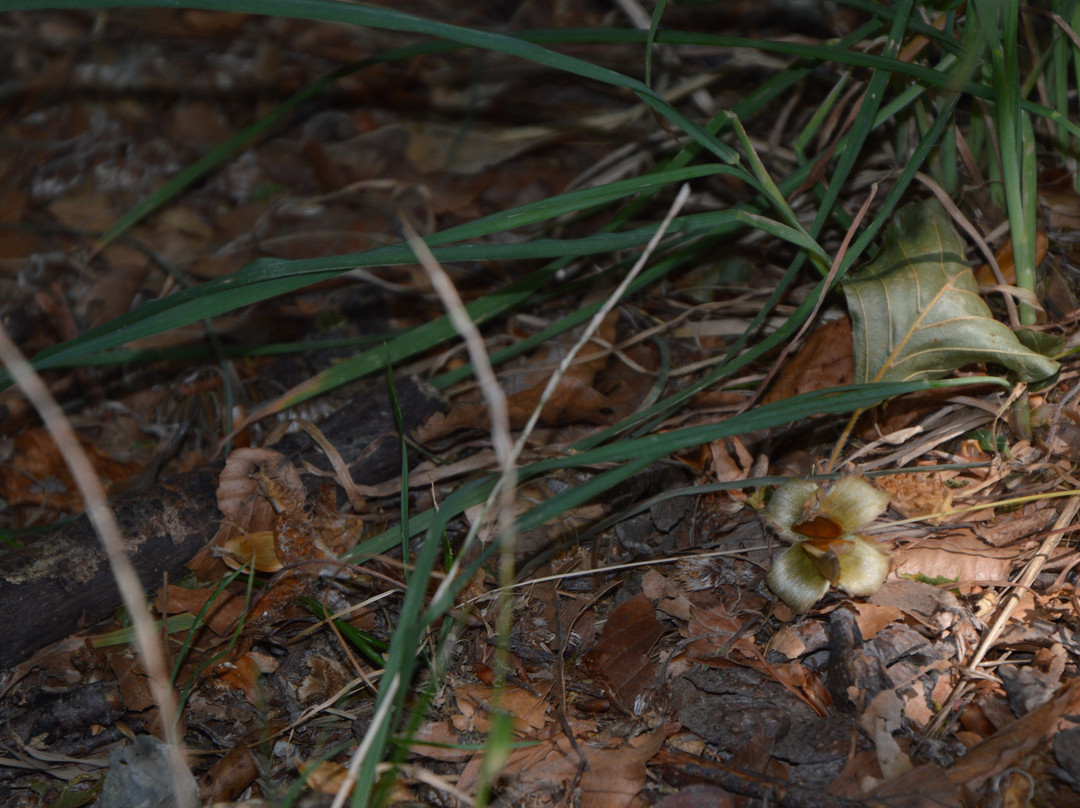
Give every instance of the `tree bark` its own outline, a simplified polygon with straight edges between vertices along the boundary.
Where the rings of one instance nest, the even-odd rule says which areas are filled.
[[[15,666],[37,650],[107,617],[121,602],[108,562],[85,514],[52,535],[0,558],[0,612],[6,620],[0,635],[0,669]],[[171,580],[184,576],[186,563],[217,533],[221,516],[215,502],[218,479],[224,460],[117,497],[112,503],[122,530],[126,551],[147,591],[156,590],[166,572]],[[400,446],[397,440],[378,439],[398,433],[385,384],[371,384],[320,423],[320,429],[350,465],[363,455],[363,462],[351,469],[356,483],[372,485],[400,474]],[[396,380],[396,393],[406,432],[410,432],[434,412],[447,409],[445,401],[433,389],[411,377]],[[306,434],[293,434],[285,437],[272,447],[289,457],[299,469],[305,460],[322,469],[330,469],[323,453]],[[307,474],[304,479],[313,489],[320,479]],[[372,452],[366,449],[377,440]]]

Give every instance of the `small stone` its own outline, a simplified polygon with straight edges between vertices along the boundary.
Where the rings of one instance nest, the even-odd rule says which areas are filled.
[[[189,770],[183,769],[183,793],[177,794],[174,788],[174,778],[171,771],[169,746],[153,736],[141,735],[136,738],[135,743],[113,752],[109,759],[109,770],[106,775],[99,803],[100,808],[193,808],[200,804],[197,785]]]

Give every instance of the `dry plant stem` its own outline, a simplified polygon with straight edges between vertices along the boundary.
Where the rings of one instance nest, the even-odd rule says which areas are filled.
[[[516,470],[514,465],[518,455],[511,448],[508,412],[505,394],[499,385],[479,331],[467,315],[462,301],[449,277],[435,259],[430,250],[407,223],[405,229],[408,240],[446,308],[450,319],[465,341],[479,384],[487,402],[491,418],[492,439],[497,460],[501,468],[500,477],[484,506],[483,514],[487,513],[498,497],[503,530],[511,529],[513,522],[513,490],[516,484]],[[456,577],[461,553],[432,598],[438,600]],[[464,543],[463,549],[468,546],[477,534],[484,516],[474,522]]]
[[[478,330],[466,314],[463,303],[448,276],[412,227],[406,222],[404,226],[409,243],[428,274],[436,291],[444,302],[451,320],[465,341],[491,413],[493,443],[502,471],[497,488],[500,505],[501,538],[508,551],[504,553],[499,576],[508,575],[511,582],[513,575],[513,498],[516,474],[510,454],[509,418],[505,396],[498,384]],[[361,764],[372,747],[377,730],[388,718],[388,713],[400,684],[400,677],[396,676],[386,684],[386,694],[363,739],[350,760],[346,775],[330,808],[341,808],[356,782]],[[432,599],[439,599],[455,579],[459,566],[457,560],[442,582]],[[509,609],[501,609],[500,624],[506,612],[505,622],[509,621]],[[474,536],[481,520],[477,520],[468,538]],[[509,570],[501,569],[509,564]]]
[[[915,178],[928,188],[942,204],[954,221],[969,237],[983,255],[991,269],[998,284],[1005,287],[1009,286],[998,264],[993,251],[985,239],[951,199],[945,190],[931,178],[921,172],[917,172]],[[1009,294],[1002,294],[1003,299],[1009,319],[1010,328],[1016,329],[1020,327],[1019,317],[1013,297]]]
[[[359,769],[374,741],[376,730],[384,722],[388,720],[388,714],[400,684],[400,676],[394,676],[387,685],[386,696],[373,716],[368,731],[350,759],[350,764],[340,787],[335,796],[330,808],[341,808],[351,792],[357,780]]]
[[[647,245],[641,256],[591,321],[578,341],[566,355],[550,379],[512,451],[512,463],[517,461],[540,417],[543,408],[554,393],[559,382],[580,351],[592,338],[609,312],[617,305],[633,281],[643,269],[673,220],[681,210],[690,195],[689,184],[683,184],[663,221]]]
[[[636,28],[647,30],[650,26],[651,21],[648,14],[637,0],[616,0],[616,3]]]
[[[700,559],[733,556],[742,556],[752,552],[761,552],[771,550],[771,545],[756,545],[733,550],[713,551],[632,562],[606,567],[598,567],[555,574],[548,576],[532,578],[512,584],[509,589],[522,588],[553,581],[561,581],[573,578],[597,575],[599,573],[610,574],[614,572],[648,566],[654,566],[679,562],[688,559],[696,560]],[[466,604],[477,603],[491,598],[502,592],[501,588],[471,598]]]
[[[359,690],[361,684],[373,693],[375,692],[374,680],[378,678],[382,671],[377,671],[366,677],[358,677],[349,681],[336,692],[322,702],[306,708],[293,722],[268,736],[265,740],[269,741],[288,735],[301,726],[319,714],[332,708],[335,703]]]
[[[824,288],[814,308],[794,338],[789,341],[750,400],[739,411],[744,412],[754,405],[764,393],[794,347],[814,322],[826,298],[826,293],[832,285],[844,257],[857,230],[877,192],[878,186],[875,182],[857,214],[851,226],[846,233],[836,256],[824,281]]]
[[[447,793],[459,800],[465,805],[470,807],[475,804],[471,797],[458,789],[444,778],[417,765],[406,764],[401,766],[401,770],[406,776],[410,776],[440,791]]]
[[[963,670],[964,677],[954,689],[942,708],[927,728],[928,734],[936,734],[949,719],[953,707],[965,693],[970,678],[984,678],[975,671],[1001,634],[1020,600],[1020,593],[1029,590],[1045,564],[1060,542],[1066,530],[1080,511],[1080,493],[1073,491],[1072,496],[1055,522],[1053,527],[1025,568],[1023,572],[999,607],[996,618],[980,642],[971,659]]]
[[[1070,40],[1077,49],[1080,49],[1080,35],[1070,27],[1066,20],[1056,13],[1047,10],[1026,6],[1024,10],[1034,13],[1042,15],[1051,19],[1063,32]]]
[[[488,405],[491,421],[492,440],[500,470],[499,479],[484,507],[483,514],[472,526],[466,543],[478,533],[480,525],[497,498],[500,553],[499,582],[503,588],[514,580],[516,462],[517,455],[511,447],[510,426],[506,396],[498,382],[481,334],[469,317],[453,283],[426,245],[406,221],[405,230],[407,238],[445,307],[449,318],[466,343],[476,376]],[[501,708],[507,662],[508,647],[502,642],[496,644],[495,669],[495,683],[492,704],[496,711]],[[508,591],[499,598],[496,625],[497,637],[509,637],[512,629],[512,599]],[[503,750],[489,744],[482,769],[478,792],[484,797],[488,780],[496,775],[498,766],[495,762],[503,757]],[[433,599],[438,599],[458,576],[463,552],[459,554],[448,574],[441,583]]]
[[[190,790],[185,786],[189,776],[179,750],[176,734],[176,705],[171,688],[161,640],[146,607],[146,594],[132,565],[125,552],[120,527],[107,501],[105,490],[68,420],[42,380],[10,338],[5,328],[0,323],[0,359],[10,372],[12,378],[38,412],[69,468],[86,506],[86,513],[101,541],[124,604],[133,622],[135,641],[142,665],[148,676],[151,692],[160,713],[163,730],[170,748],[170,771],[173,781],[173,790],[181,808],[190,808]]]

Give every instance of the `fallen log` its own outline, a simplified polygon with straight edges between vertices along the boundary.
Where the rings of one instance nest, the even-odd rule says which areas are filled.
[[[51,535],[0,557],[0,612],[5,618],[5,628],[0,633],[0,669],[12,668],[39,649],[106,618],[121,602],[109,565],[88,519],[83,515]],[[120,496],[111,503],[121,527],[127,553],[148,592],[157,589],[166,573],[174,581],[186,573],[184,565],[217,533],[221,517],[216,504],[217,479],[224,465],[222,460]],[[320,430],[338,450],[358,484],[373,485],[400,474],[400,443],[396,440],[379,440],[398,432],[385,384],[372,383],[319,424]],[[396,395],[406,431],[410,432],[434,412],[446,409],[446,403],[434,389],[410,377],[396,380]],[[300,468],[305,460],[320,469],[330,469],[324,453],[307,434],[292,434],[273,446]],[[321,478],[307,475],[304,483],[314,489]],[[354,468],[350,465],[363,456],[363,460]]]

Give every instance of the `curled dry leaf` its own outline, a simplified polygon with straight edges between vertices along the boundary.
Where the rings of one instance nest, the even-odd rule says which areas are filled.
[[[222,548],[233,536],[257,534],[274,530],[278,512],[304,513],[306,493],[297,471],[282,453],[268,449],[244,448],[231,452],[219,477],[217,493],[218,507],[223,515],[219,529],[212,540],[187,566],[203,578],[212,578],[221,572],[220,562],[214,557],[224,555]],[[248,556],[242,549],[243,541],[231,546],[229,553],[236,552],[243,563]]]
[[[875,485],[889,494],[892,507],[905,518],[915,518],[928,516],[932,514],[944,514],[952,507],[952,491],[945,483],[940,473],[934,472],[913,472],[891,475],[883,475],[875,480]],[[927,521],[939,524],[944,520],[943,515]]]
[[[272,511],[303,512],[306,494],[296,469],[281,453],[267,449],[244,448],[233,451],[229,456],[219,478],[218,495],[218,506],[229,523],[242,529],[267,530],[273,523]],[[258,514],[258,524],[253,524],[253,519]]]
[[[895,219],[875,260],[842,284],[852,318],[856,383],[940,378],[965,365],[986,361],[1005,366],[1017,380],[1028,382],[1044,380],[1059,372],[1060,364],[1025,347],[1007,326],[995,320],[985,302],[979,296],[977,283],[965,261],[963,244],[939,201],[933,199],[903,208]]]

